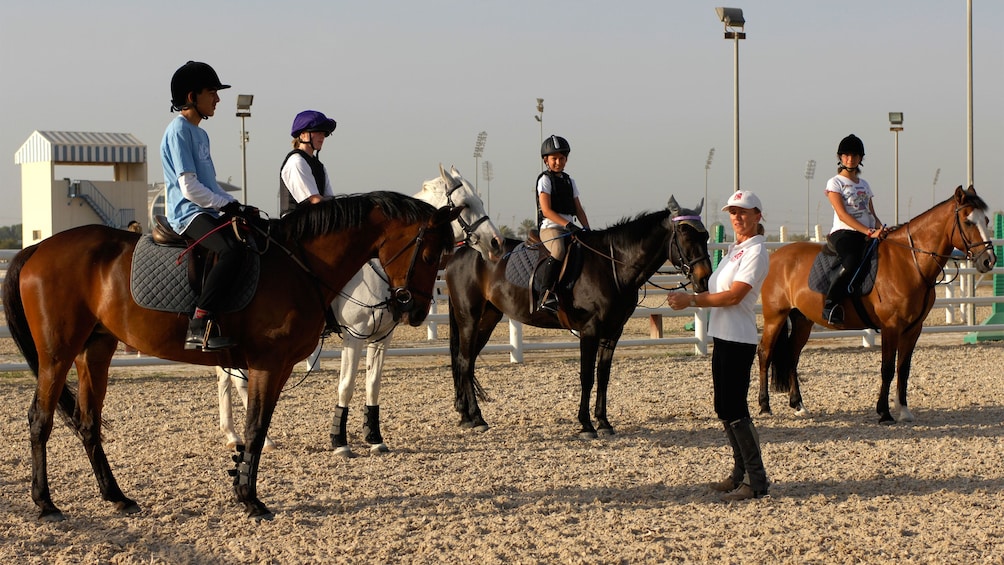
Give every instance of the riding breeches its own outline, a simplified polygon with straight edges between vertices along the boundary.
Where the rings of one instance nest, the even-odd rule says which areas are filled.
[[[714,409],[719,419],[728,422],[750,417],[747,398],[750,381],[750,373],[757,345],[741,343],[713,338],[712,371],[714,395]]]
[[[546,228],[539,231],[540,238],[544,246],[549,252],[552,258],[559,260],[563,260],[566,252],[566,241],[567,230],[560,228]]]
[[[227,219],[213,217],[207,214],[199,214],[193,219],[184,233],[185,236],[198,241],[198,245],[217,254],[217,262],[211,266],[203,284],[202,292],[196,301],[196,307],[212,312],[216,311],[221,300],[230,293],[242,268],[246,259],[247,248],[235,235]]]
[[[859,232],[852,230],[838,230],[828,235],[827,238],[829,244],[837,254],[843,267],[847,270],[852,272],[856,270],[860,264],[862,260],[866,246],[867,236]]]

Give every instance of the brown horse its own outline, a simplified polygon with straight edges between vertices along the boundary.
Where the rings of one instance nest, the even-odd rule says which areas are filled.
[[[669,261],[687,275],[697,292],[705,290],[712,270],[707,250],[708,234],[700,219],[701,204],[694,210],[684,210],[672,196],[666,209],[624,221],[604,230],[579,232],[575,236],[581,255],[581,269],[571,290],[560,290],[558,294],[561,307],[558,314],[542,309],[531,313],[530,294],[525,286],[508,281],[507,268],[514,248],[521,242],[509,238],[505,245],[506,256],[496,263],[487,263],[475,250],[459,249],[447,267],[446,280],[449,290],[450,344],[455,391],[455,408],[461,415],[460,426],[482,431],[489,429],[478,406],[478,397],[484,394],[475,377],[475,361],[504,314],[517,321],[541,328],[567,328],[578,332],[580,341],[580,400],[578,418],[581,425],[580,438],[595,438],[598,434],[611,435],[614,431],[607,418],[607,390],[614,351],[626,323],[638,304],[639,290],[655,272]],[[596,383],[595,415],[598,426],[593,427],[588,410],[594,379]]]
[[[239,447],[232,476],[236,497],[252,517],[271,519],[271,513],[258,498],[256,486],[261,450],[280,394],[294,366],[312,352],[324,325],[324,310],[342,287],[371,257],[379,257],[399,300],[409,300],[409,323],[417,326],[427,315],[442,255],[453,247],[451,223],[462,209],[439,209],[411,197],[395,193],[379,192],[341,197],[299,209],[284,218],[269,221],[270,245],[260,258],[260,276],[256,293],[244,310],[220,315],[218,322],[239,344],[228,351],[203,352],[183,349],[188,322],[186,315],[145,309],[136,304],[129,289],[132,254],[140,235],[95,225],[66,230],[21,251],[10,264],[4,284],[3,301],[11,334],[37,378],[37,389],[29,411],[32,464],[32,497],[44,520],[61,520],[64,516],[52,502],[47,477],[46,448],[57,409],[81,439],[97,480],[102,497],[127,514],[140,510],[137,504],[122,493],[113,476],[101,440],[102,407],[107,390],[109,366],[119,340],[151,356],[199,365],[236,367],[249,369],[249,401],[244,436],[250,444]],[[67,387],[67,372],[75,363],[78,377],[78,393]]]
[[[941,275],[953,248],[963,250],[981,273],[991,271],[996,260],[988,228],[987,205],[971,186],[967,191],[958,186],[952,197],[907,222],[892,229],[884,241],[876,247],[878,266],[873,291],[860,298],[862,311],[852,306],[852,298],[844,302],[845,322],[839,329],[864,329],[871,320],[882,335],[881,387],[876,409],[882,423],[896,422],[890,412],[889,395],[894,369],[897,375],[897,394],[894,400],[901,421],[912,421],[913,417],[907,406],[907,387],[912,355],[924,322],[934,303],[936,282]],[[809,272],[823,245],[803,242],[786,245],[771,254],[770,269],[761,292],[764,326],[758,352],[760,372],[759,404],[761,413],[770,413],[767,383],[769,375],[775,391],[789,393],[789,404],[799,416],[807,415],[799,389],[797,369],[800,354],[808,340],[814,324],[828,325],[822,318],[823,295],[808,288]]]

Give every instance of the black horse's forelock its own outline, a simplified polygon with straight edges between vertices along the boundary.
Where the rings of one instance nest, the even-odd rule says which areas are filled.
[[[297,240],[319,236],[338,229],[350,229],[362,226],[370,212],[376,207],[381,208],[386,216],[412,223],[430,219],[435,211],[435,207],[424,201],[399,193],[387,191],[376,191],[368,193],[341,195],[310,205],[299,206],[294,211],[280,219],[273,221],[273,227],[290,239]]]

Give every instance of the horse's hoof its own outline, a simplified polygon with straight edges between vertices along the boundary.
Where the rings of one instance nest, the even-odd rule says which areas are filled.
[[[578,437],[580,439],[596,439],[598,434],[594,431],[583,430],[579,432]]]
[[[803,407],[799,408],[794,411],[794,416],[798,418],[803,418],[801,419],[809,418],[810,415],[808,411]]]
[[[273,451],[276,449],[276,445],[270,438],[266,437],[266,439],[262,449],[262,453],[265,453]]]
[[[356,454],[352,452],[350,447],[346,446],[342,446],[335,448],[334,453],[335,455],[344,459],[350,459],[356,457]]]
[[[255,499],[250,501],[244,502],[249,517],[257,521],[270,521],[274,519],[274,514],[262,503],[259,500]]]
[[[50,522],[61,522],[67,519],[62,512],[55,508],[40,512],[39,517],[39,521]]]
[[[880,417],[879,424],[882,425],[892,425],[896,423],[896,420],[890,415],[886,415],[881,418]]]
[[[914,416],[911,411],[906,408],[901,408],[899,413],[898,422],[914,422]]]
[[[491,428],[485,423],[478,425],[471,428],[474,432],[478,433],[482,433],[486,432]]]
[[[370,453],[379,455],[380,454],[388,453],[390,451],[388,447],[383,443],[375,444],[370,446]]]
[[[116,503],[115,506],[117,511],[123,514],[132,514],[139,513],[141,510],[137,503],[131,500],[124,500]]]
[[[611,428],[600,428],[598,431],[598,435],[603,437],[607,437],[614,436],[615,434],[614,430]]]
[[[762,407],[759,412],[760,415],[772,415],[772,411],[769,407],[765,408]]]

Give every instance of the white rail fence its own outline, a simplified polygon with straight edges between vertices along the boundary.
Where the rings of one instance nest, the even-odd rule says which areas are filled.
[[[950,262],[946,268],[947,284],[939,284],[937,299],[928,320],[943,309],[945,324],[931,323],[924,326],[923,333],[1004,332],[1004,324],[982,325],[975,317],[977,307],[1004,303],[1003,296],[977,296],[977,288],[993,287],[993,275],[1004,275],[1004,268],[998,267],[986,274],[980,274],[966,261]],[[666,306],[652,308],[640,306],[631,317],[649,319],[650,338],[620,339],[617,348],[692,345],[696,354],[707,355],[710,340],[706,332],[706,311],[694,307],[676,311]],[[387,356],[449,355],[448,336],[440,337],[440,332],[448,333],[448,322],[446,287],[441,272],[435,291],[437,298],[424,324],[427,345],[420,346],[408,345],[388,348]],[[501,323],[508,323],[508,344],[492,340],[484,349],[484,353],[508,353],[512,363],[522,363],[527,352],[550,350],[578,350],[579,343],[570,332],[555,335],[565,339],[527,340],[523,338],[523,325],[504,317]],[[827,330],[818,326],[810,338],[814,340],[861,337],[863,347],[875,346],[878,334],[872,330]],[[672,271],[671,267],[651,278],[652,285],[645,290],[647,298],[663,296],[669,292],[657,287],[674,288],[685,278]],[[145,366],[177,364],[172,361],[138,355],[116,355],[111,366]],[[682,317],[693,322],[693,329],[683,336],[662,337],[662,324],[665,319]],[[340,340],[333,339],[325,342],[320,358],[325,359],[340,358]],[[0,371],[28,371],[27,363],[0,363]],[[0,250],[0,270],[4,270],[6,263],[17,251]],[[9,328],[0,325],[0,338],[10,338]],[[710,249],[723,249],[725,245],[711,244]],[[768,247],[775,248],[784,244],[772,243]],[[1004,240],[995,240],[995,245],[1004,244]]]

